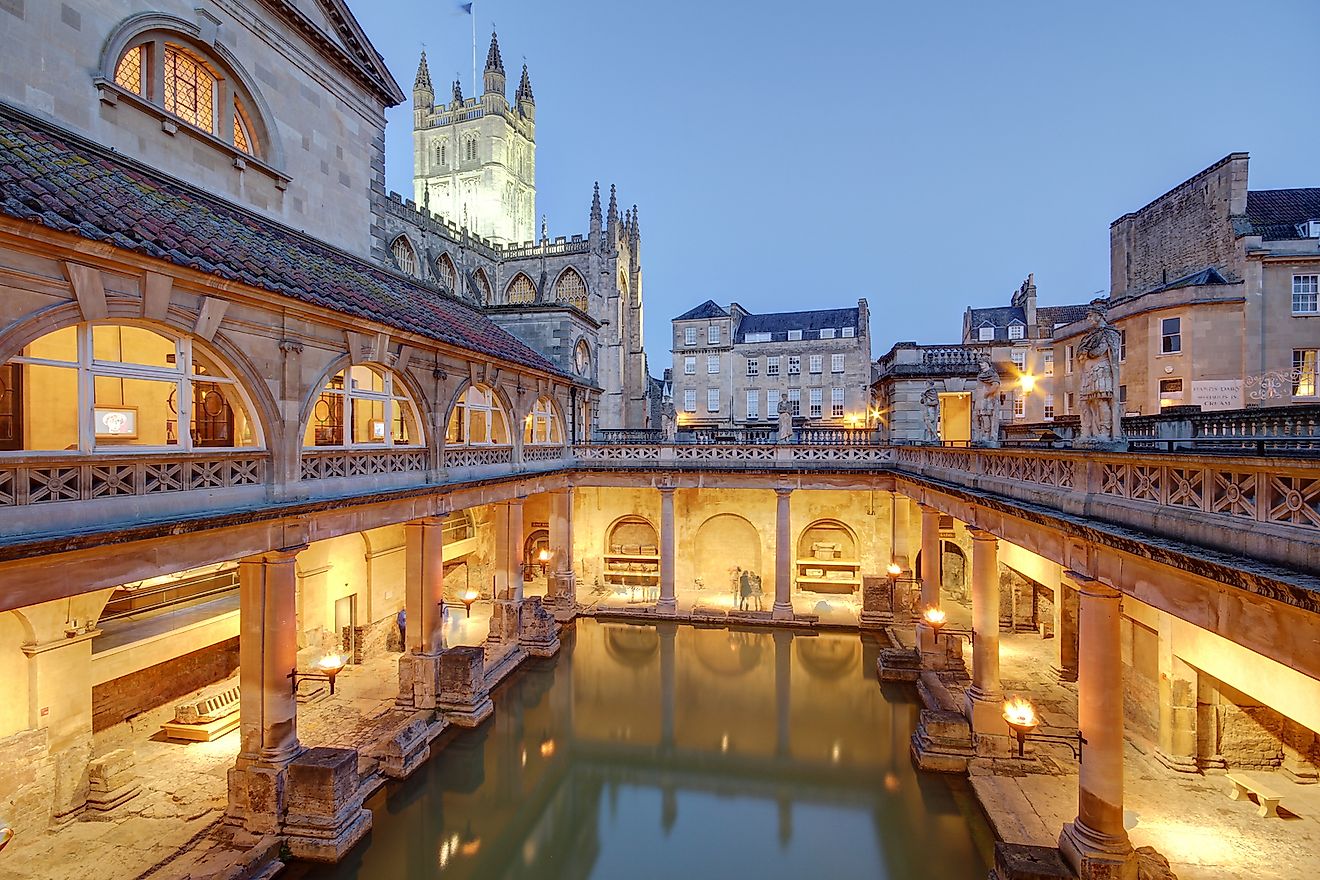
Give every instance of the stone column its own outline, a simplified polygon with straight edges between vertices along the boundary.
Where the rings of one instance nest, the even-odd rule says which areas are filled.
[[[791,656],[793,636],[788,632],[777,630],[773,634],[775,664],[774,671],[777,728],[776,745],[776,755],[786,757],[790,754],[791,746],[790,734],[791,730]]]
[[[520,601],[523,595],[522,559],[523,547],[523,499],[517,498],[496,504],[494,599]]]
[[[575,578],[573,551],[573,489],[567,488],[550,492],[550,506],[549,531],[551,558],[547,589],[548,593],[547,600],[559,617],[571,617],[576,609]]]
[[[1058,599],[1058,626],[1056,634],[1059,653],[1058,677],[1061,681],[1076,682],[1078,675],[1078,592],[1074,585],[1061,578]]]
[[[939,609],[941,605],[941,584],[942,564],[939,525],[940,514],[938,510],[922,503],[920,507],[921,519],[921,595],[918,614],[929,608]],[[933,630],[923,623],[919,615],[917,627],[917,640],[919,649],[924,656],[935,656],[939,653]]]
[[[1003,696],[1000,683],[999,652],[999,589],[997,567],[997,540],[994,534],[972,527],[969,531],[973,541],[972,581],[973,664],[972,685],[966,693],[966,712],[977,740],[989,736],[1007,737],[1008,732],[1002,717]]]
[[[1059,841],[1060,850],[1082,880],[1132,880],[1137,876],[1135,855],[1123,823],[1124,726],[1122,672],[1120,642],[1120,593],[1106,584],[1071,574],[1077,580],[1080,597],[1079,630],[1078,724],[1084,743],[1080,764],[1077,819],[1065,825]]]
[[[660,594],[656,606],[656,614],[673,615],[677,612],[675,585],[675,570],[676,560],[674,496],[676,488],[672,486],[661,486],[659,489],[661,501],[660,566]]]
[[[793,488],[780,487],[776,490],[776,528],[775,551],[776,556],[775,571],[775,599],[772,610],[772,618],[776,620],[791,620],[795,617],[792,602],[792,580],[794,552],[792,543],[790,498]]]
[[[439,683],[439,654],[444,649],[443,626],[443,520],[437,516],[405,523],[405,609],[406,613],[405,652],[399,661],[399,705],[408,708],[435,709]]]

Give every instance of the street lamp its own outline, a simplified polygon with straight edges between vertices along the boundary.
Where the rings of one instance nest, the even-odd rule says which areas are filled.
[[[292,682],[292,690],[296,695],[298,679],[324,680],[328,682],[330,694],[334,696],[336,676],[346,667],[349,658],[345,655],[337,654],[330,654],[321,658],[315,665],[314,671],[308,672],[299,672],[295,667],[287,676]]]

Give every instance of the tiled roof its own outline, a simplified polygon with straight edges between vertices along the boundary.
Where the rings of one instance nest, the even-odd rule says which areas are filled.
[[[1296,188],[1289,189],[1249,191],[1247,195],[1247,215],[1252,225],[1254,233],[1262,236],[1264,240],[1283,240],[1300,238],[1296,228],[1298,224],[1311,220],[1320,219],[1320,188]]]
[[[369,320],[440,342],[545,371],[563,374],[554,365],[475,310],[455,300],[175,180],[151,172],[86,141],[0,104],[0,213],[224,278],[357,318]]]
[[[1007,326],[1015,321],[1025,325],[1026,319],[1025,311],[1022,307],[1010,306],[988,308],[971,309],[971,321],[970,326],[973,340],[979,341],[979,328],[988,323],[995,328],[994,341],[1008,341]],[[1055,326],[1069,323],[1086,317],[1087,305],[1064,305],[1062,306],[1042,306],[1037,308],[1036,313],[1038,332],[1043,337],[1048,337]]]
[[[729,317],[728,312],[717,304],[712,300],[708,300],[687,312],[672,320],[686,320],[705,319],[719,317]]]
[[[1074,304],[1076,305],[1046,306],[1037,308],[1037,316],[1038,326],[1051,330],[1056,326],[1070,323],[1086,318],[1089,304]]]
[[[859,308],[849,308],[746,315],[739,324],[737,342],[745,342],[749,333],[770,333],[773,341],[786,341],[788,330],[799,330],[810,332],[831,328],[859,327]]]

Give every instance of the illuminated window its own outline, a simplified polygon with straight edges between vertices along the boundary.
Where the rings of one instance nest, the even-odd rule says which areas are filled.
[[[403,386],[390,371],[376,365],[353,365],[334,374],[321,389],[304,433],[304,447],[379,446],[415,446],[423,443],[415,407]]]
[[[1308,275],[1294,275],[1292,279],[1292,311],[1294,315],[1311,314],[1320,314],[1320,275],[1312,274]]]
[[[451,291],[455,289],[457,278],[457,270],[452,260],[448,254],[441,254],[436,263],[436,271],[438,280],[442,286]]]
[[[563,434],[559,419],[551,401],[548,397],[541,397],[535,403],[531,412],[526,419],[524,433],[524,444],[529,445],[563,445]]]
[[[559,277],[555,286],[555,297],[557,301],[569,304],[581,310],[586,311],[588,304],[588,294],[585,282],[581,275],[572,267],[566,269]]]
[[[506,301],[510,304],[530,304],[535,302],[536,296],[536,290],[535,286],[529,277],[520,272],[506,288]]]
[[[696,389],[684,389],[684,412],[696,412],[697,408],[697,393]]]
[[[390,246],[396,266],[404,273],[410,276],[415,276],[417,271],[417,261],[415,252],[411,244],[405,236],[399,235]]]
[[[214,133],[215,127],[214,113],[217,79],[200,61],[175,46],[166,46],[164,65],[164,106],[166,110],[205,131]]]
[[[456,403],[451,413],[446,432],[446,444],[458,446],[511,446],[507,416],[498,398],[488,385],[470,385]]]
[[[136,46],[129,49],[121,58],[117,65],[114,78],[117,85],[129,91],[139,94],[144,94],[143,77],[145,48],[141,46]]]
[[[1293,350],[1292,395],[1300,397],[1316,396],[1317,356],[1320,350],[1314,349]]]
[[[133,325],[88,323],[53,331],[28,345],[0,369],[0,429],[5,449],[33,451],[124,452],[129,447],[186,451],[199,448],[260,446],[262,441],[244,393],[229,370],[189,340]]]

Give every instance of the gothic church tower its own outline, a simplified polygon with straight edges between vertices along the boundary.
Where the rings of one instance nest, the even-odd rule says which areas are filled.
[[[454,81],[450,103],[437,105],[426,57],[423,51],[413,89],[414,115],[414,177],[415,201],[438,215],[498,244],[519,244],[534,241],[535,213],[535,105],[528,72],[525,64],[512,106],[507,100],[504,68],[497,37],[493,32],[485,64],[482,96],[463,98],[460,81]]]

